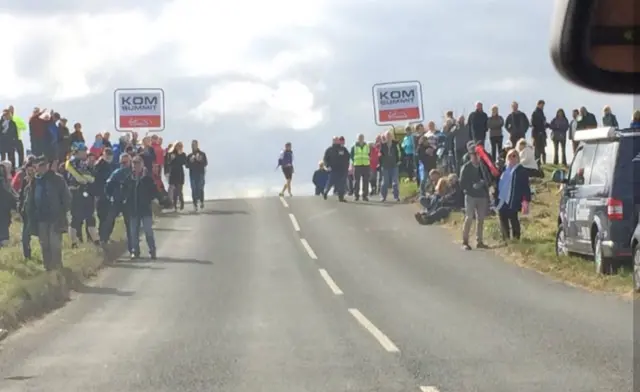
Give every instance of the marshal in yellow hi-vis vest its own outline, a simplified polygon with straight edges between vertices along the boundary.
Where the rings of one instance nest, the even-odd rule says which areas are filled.
[[[364,145],[360,146],[357,144],[354,145],[352,149],[353,165],[356,166],[370,166],[370,150],[369,146],[366,142]]]

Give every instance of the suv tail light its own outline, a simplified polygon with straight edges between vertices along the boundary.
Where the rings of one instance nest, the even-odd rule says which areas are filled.
[[[607,214],[609,220],[623,220],[623,202],[619,200],[612,198],[607,198]]]

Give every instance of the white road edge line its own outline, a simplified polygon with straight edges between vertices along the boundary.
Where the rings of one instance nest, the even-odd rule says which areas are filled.
[[[353,308],[349,308],[348,310],[352,315],[365,329],[371,333],[374,337],[382,346],[387,352],[398,352],[400,351],[396,345],[381,331],[370,321],[357,309]]]
[[[431,386],[420,386],[420,391],[423,392],[440,392],[438,388]]]
[[[318,258],[306,239],[302,238],[301,237],[300,241],[311,259],[317,260]]]
[[[289,213],[289,217],[293,226],[294,230],[298,232],[300,231],[300,227],[297,220],[293,214],[291,213]]]
[[[289,206],[287,202],[284,197],[280,196],[279,198],[282,204],[285,208],[289,208]]]
[[[320,268],[319,271],[320,274],[326,283],[335,295],[343,295],[342,291],[331,277],[328,272],[324,269]]]

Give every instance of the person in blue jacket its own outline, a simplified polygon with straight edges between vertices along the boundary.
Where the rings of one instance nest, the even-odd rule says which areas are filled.
[[[497,187],[498,193],[496,200],[496,208],[498,212],[503,239],[507,240],[511,238],[520,239],[521,233],[521,226],[519,218],[519,213],[528,214],[529,206],[531,199],[531,192],[529,176],[525,168],[520,165],[520,158],[517,150],[513,149],[507,153],[505,166],[500,176]]]
[[[125,207],[125,196],[123,190],[126,180],[131,176],[131,157],[127,154],[121,154],[119,158],[119,163],[120,167],[114,170],[106,181],[104,193],[106,198],[109,202],[109,214],[108,212],[106,223],[100,233],[101,242],[107,243],[112,235],[116,219],[121,213],[125,223],[128,247],[129,250],[133,248],[133,244],[130,234],[130,219],[128,211]]]
[[[636,129],[640,128],[640,110],[635,110],[633,114],[632,121],[630,125],[630,128]]]
[[[319,168],[314,172],[313,176],[312,181],[315,187],[315,194],[316,196],[324,194],[323,193],[329,178],[329,172],[325,168],[324,162],[320,160],[319,164]]]
[[[292,197],[291,184],[294,171],[293,162],[293,155],[292,146],[291,142],[287,142],[284,147],[280,154],[278,161],[278,165],[276,168],[280,167],[282,171],[285,178],[285,183],[279,195],[284,197],[284,192],[287,191],[290,197],[291,195]]]

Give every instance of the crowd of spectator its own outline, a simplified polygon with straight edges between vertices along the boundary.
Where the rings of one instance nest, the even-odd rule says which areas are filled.
[[[521,111],[517,102],[511,103],[511,112],[504,118],[495,104],[487,114],[481,101],[475,104],[475,109],[467,116],[455,117],[453,111],[448,111],[440,129],[433,120],[426,123],[407,125],[402,136],[397,138],[395,128],[376,136],[373,142],[367,143],[361,134],[350,150],[345,147],[345,137],[334,138],[313,176],[316,194],[326,198],[332,186],[340,201],[346,201],[345,194],[352,195],[359,201],[361,191],[365,202],[371,194],[379,192],[381,201],[386,201],[388,190],[392,189],[394,199],[400,202],[399,183],[401,174],[416,182],[423,210],[414,215],[420,224],[431,224],[444,219],[454,210],[462,210],[465,214],[462,237],[464,250],[471,250],[469,237],[472,221],[476,221],[476,247],[485,248],[483,236],[484,219],[491,215],[498,215],[504,239],[519,239],[521,234],[519,214],[527,214],[533,193],[529,179],[544,177],[542,166],[547,163],[547,144],[550,139],[553,146],[553,164],[567,166],[567,147],[575,151],[578,146],[574,136],[578,132],[599,127],[596,116],[583,107],[571,111],[571,118],[567,117],[563,109],[556,110],[554,117],[549,120],[545,114],[545,101],[540,99],[529,117]],[[603,108],[600,126],[619,128],[617,117],[608,105]],[[631,127],[637,127],[640,122],[640,111],[636,111],[633,116]]]
[[[145,233],[151,257],[156,258],[155,242],[151,225],[152,219],[151,202],[157,198],[163,207],[172,208],[176,211],[184,209],[183,187],[185,182],[184,168],[189,169],[194,209],[204,208],[204,183],[207,158],[195,139],[191,142],[192,152],[186,156],[182,142],[171,143],[165,148],[161,137],[155,133],[141,138],[137,132],[124,133],[113,141],[110,132],[97,133],[87,141],[83,132],[82,124],[78,122],[73,125],[73,132],[68,129],[68,120],[53,110],[35,108],[27,122],[16,114],[14,106],[4,109],[0,127],[0,246],[7,245],[10,235],[10,227],[17,214],[22,222],[22,243],[24,258],[32,258],[31,237],[36,235],[40,244],[44,267],[49,271],[62,267],[62,234],[68,233],[72,247],[76,247],[85,240],[99,246],[109,243],[118,215],[124,217],[128,246],[132,258],[140,257],[139,236],[140,230]],[[30,146],[26,151],[24,139],[28,137]],[[163,174],[169,186],[166,190]]]

